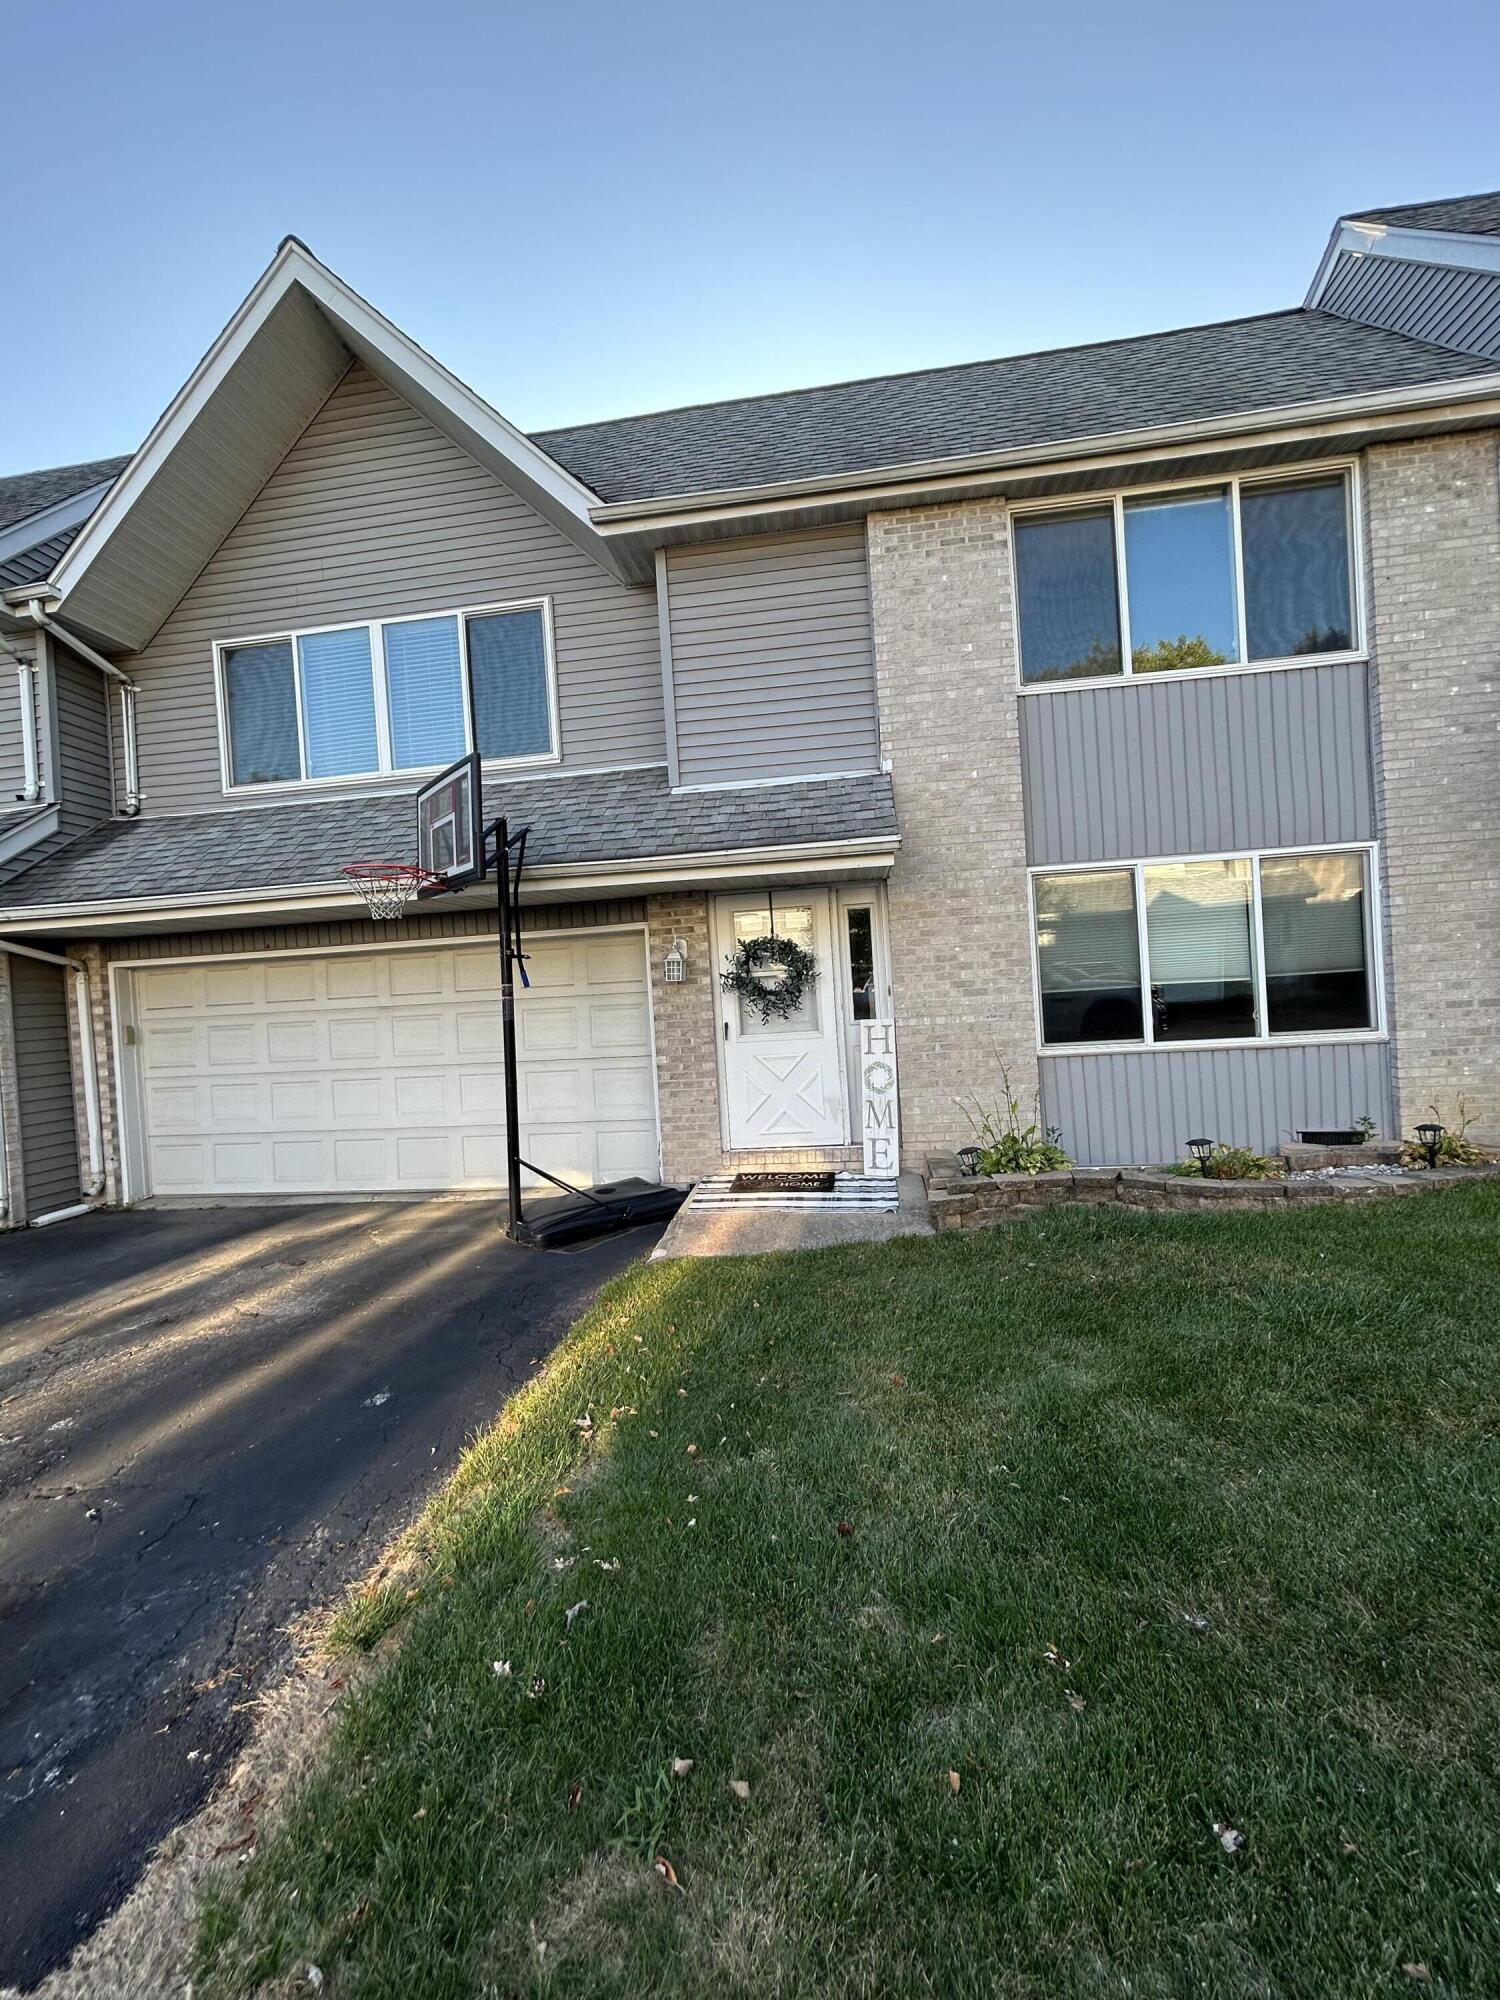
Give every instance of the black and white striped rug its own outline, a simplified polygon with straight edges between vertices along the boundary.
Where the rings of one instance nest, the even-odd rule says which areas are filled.
[[[899,1206],[899,1189],[896,1180],[842,1172],[834,1174],[832,1190],[824,1192],[754,1190],[735,1191],[731,1174],[706,1177],[697,1183],[689,1199],[689,1206],[702,1208],[807,1211],[895,1211]]]

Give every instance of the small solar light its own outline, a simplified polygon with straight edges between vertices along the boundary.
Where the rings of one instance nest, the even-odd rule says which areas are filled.
[[[1201,1176],[1207,1178],[1207,1166],[1215,1144],[1211,1138],[1191,1138],[1187,1143],[1187,1150],[1198,1163]]]
[[[687,966],[687,942],[678,936],[665,956],[663,970],[664,983],[669,984],[679,984],[685,981]]]
[[[1418,1143],[1425,1148],[1429,1170],[1437,1168],[1440,1143],[1445,1135],[1445,1128],[1439,1123],[1426,1122],[1415,1126],[1415,1132]]]

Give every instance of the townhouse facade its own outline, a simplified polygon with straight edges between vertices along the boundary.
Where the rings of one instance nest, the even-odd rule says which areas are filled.
[[[290,240],[136,455],[0,482],[0,1115],[8,1224],[148,1199],[483,1190],[503,1179],[494,903],[483,887],[417,905],[399,925],[372,924],[340,870],[360,858],[414,858],[416,785],[465,752],[482,757],[486,810],[530,827],[524,908],[533,985],[521,1004],[522,1149],[567,1179],[694,1178],[729,1165],[858,1164],[861,1023],[893,1023],[904,1158],[968,1137],[963,1099],[997,1097],[1001,1069],[1082,1164],[1162,1162],[1199,1134],[1271,1151],[1301,1129],[1354,1124],[1402,1134],[1434,1104],[1500,1135],[1500,957],[1492,914],[1500,862],[1500,195],[1341,219],[1303,306],[1251,320],[524,436]],[[765,1019],[721,978],[740,944],[771,933],[803,946],[816,970],[789,1016]]]

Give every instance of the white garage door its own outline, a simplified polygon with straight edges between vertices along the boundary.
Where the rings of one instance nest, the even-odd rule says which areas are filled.
[[[421,1190],[504,1185],[504,1123],[498,954],[492,944],[155,965],[133,974],[147,1185],[156,1194]],[[643,940],[638,935],[584,934],[528,939],[531,991],[517,995],[522,1152],[565,1180],[582,1184],[659,1171]]]

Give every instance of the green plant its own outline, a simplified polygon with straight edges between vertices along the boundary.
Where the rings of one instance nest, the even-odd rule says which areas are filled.
[[[1215,1146],[1201,1170],[1201,1177],[1216,1180],[1246,1180],[1263,1181],[1282,1177],[1284,1170],[1280,1162],[1258,1154],[1247,1148],[1220,1144]],[[1200,1178],[1200,1169],[1196,1160],[1179,1160],[1170,1164],[1167,1169],[1170,1174]]]
[[[795,1012],[806,990],[818,979],[818,967],[815,957],[787,936],[767,935],[742,941],[721,970],[720,983],[724,992],[737,994],[757,1011],[763,1025],[774,1019],[788,1020]]]
[[[612,1846],[644,1861],[653,1862],[663,1844],[672,1806],[672,1777],[667,1767],[661,1767],[650,1785],[636,1784],[631,1799],[620,1816]]]
[[[1366,1141],[1374,1137],[1377,1129],[1376,1122],[1367,1112],[1353,1122],[1353,1129],[1358,1130]]]
[[[958,1099],[980,1148],[977,1170],[980,1174],[1036,1174],[1067,1169],[1073,1163],[1061,1144],[1061,1130],[1041,1125],[1038,1107],[1033,1100],[1030,1122],[1024,1123],[1021,1101],[1012,1088],[1009,1065],[996,1054],[1001,1086],[1001,1099],[987,1107],[976,1093],[970,1100]]]
[[[1465,1137],[1474,1120],[1468,1110],[1466,1099],[1461,1094],[1456,1100],[1456,1123],[1452,1126],[1447,1125],[1436,1102],[1427,1107],[1431,1121],[1445,1127],[1437,1148],[1437,1164],[1442,1165],[1482,1165],[1487,1157],[1484,1151]],[[1427,1148],[1414,1140],[1403,1144],[1401,1158],[1403,1166],[1420,1169],[1428,1166]]]

